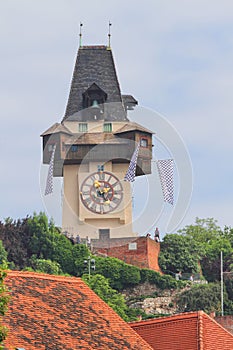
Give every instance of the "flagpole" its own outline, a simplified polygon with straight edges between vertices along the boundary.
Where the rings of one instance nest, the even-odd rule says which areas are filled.
[[[224,303],[223,296],[223,253],[221,250],[220,255],[220,267],[221,283],[221,315],[224,316],[224,310],[223,301]]]

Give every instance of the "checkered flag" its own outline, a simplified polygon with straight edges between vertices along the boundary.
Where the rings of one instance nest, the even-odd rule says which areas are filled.
[[[158,160],[157,162],[157,166],[159,174],[162,189],[164,200],[164,202],[167,202],[173,205],[174,199],[174,164],[173,159],[168,159],[166,160]]]
[[[47,178],[45,191],[45,195],[47,195],[53,193],[53,174],[54,162],[54,158],[56,147],[56,143],[53,147],[53,148],[49,165],[48,173]]]
[[[140,146],[139,142],[137,146],[137,147],[134,152],[131,159],[128,169],[124,178],[124,181],[132,182],[135,181],[135,177],[137,161]]]

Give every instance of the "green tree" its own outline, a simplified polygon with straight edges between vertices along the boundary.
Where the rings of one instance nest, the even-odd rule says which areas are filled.
[[[82,244],[75,244],[74,246],[73,244],[72,250],[73,268],[72,275],[79,276],[80,276],[87,271],[85,271],[84,260],[86,260],[90,256],[90,252],[86,245]]]
[[[222,231],[221,236],[227,239],[230,243],[233,249],[233,228],[225,226],[223,232]]]
[[[203,285],[193,285],[190,289],[185,291],[181,293],[177,299],[177,304],[181,312],[190,311],[195,311],[202,310],[208,313],[214,311],[217,313],[221,313],[221,298],[220,283],[210,283]],[[226,292],[224,292],[224,299],[225,307],[229,307],[229,301],[228,296]]]
[[[99,274],[89,276],[89,275],[85,274],[81,277],[91,289],[103,300],[122,318],[126,321],[129,321],[129,317],[126,312],[128,308],[125,302],[124,297],[110,286],[109,283],[108,279],[103,276]]]
[[[47,216],[42,212],[37,215],[35,212],[32,218],[31,216],[28,220],[29,232],[31,236],[30,245],[31,251],[34,256],[35,254],[37,259],[42,258],[46,259],[50,259],[54,253],[54,249],[57,243],[56,238],[57,240],[58,233],[53,222],[51,220],[49,223]]]
[[[225,238],[217,238],[219,239],[210,240],[205,247],[205,252],[203,255],[201,262],[202,269],[204,277],[210,282],[219,281],[221,277],[220,274],[220,267],[221,265],[220,258],[221,250],[223,253],[223,271],[230,271],[230,266],[233,261],[233,250],[229,241]]]
[[[90,253],[86,246],[82,245],[73,245],[72,242],[59,232],[52,221],[49,222],[48,219],[44,213],[40,213],[39,215],[34,214],[33,217],[28,219],[29,231],[31,235],[30,247],[31,251],[36,257],[37,259],[41,259],[50,260],[58,263],[64,273],[67,273],[76,276],[80,275],[82,272],[83,261]]]
[[[3,243],[0,239],[0,264],[8,263],[7,262],[7,256],[8,254],[3,245]]]
[[[217,221],[212,218],[202,219],[196,218],[195,224],[187,226],[178,232],[182,234],[182,236],[191,238],[192,240],[201,245],[202,248],[200,252],[200,262],[204,277],[210,282],[216,281],[220,281],[220,253],[222,250],[224,257],[224,271],[229,271],[231,263],[233,263],[233,231],[229,228],[225,228],[223,232],[220,227],[217,225]]]
[[[201,243],[205,244],[209,241],[216,238],[219,238],[222,234],[221,228],[217,225],[217,220],[212,219],[214,218],[210,218],[204,219],[196,218],[195,223],[194,225],[188,225],[186,226],[182,229],[177,232],[183,235],[191,237],[194,240]]]
[[[179,271],[192,273],[200,271],[199,263],[200,257],[201,259],[202,248],[201,244],[197,242],[190,236],[185,236],[177,234],[167,234],[161,243],[161,250],[159,258],[159,265],[164,272],[176,274]]]
[[[6,273],[5,270],[7,267],[7,265],[6,264],[2,264],[0,268],[0,319],[1,317],[0,326],[0,349],[4,349],[3,342],[5,339],[7,335],[7,329],[6,327],[2,325],[2,318],[7,310],[7,306],[10,298],[7,288],[4,283],[4,278],[6,277]]]
[[[38,259],[32,258],[32,265],[34,270],[36,271],[45,273],[50,274],[59,275],[63,274],[60,264],[54,261],[43,259]]]

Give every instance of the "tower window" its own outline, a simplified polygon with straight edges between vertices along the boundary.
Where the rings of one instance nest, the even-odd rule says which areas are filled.
[[[137,243],[135,242],[130,243],[128,245],[128,249],[131,250],[137,250]]]
[[[103,131],[106,132],[112,132],[112,123],[104,123],[103,127]]]
[[[95,83],[93,83],[83,94],[83,106],[84,108],[88,108],[94,105],[94,107],[97,103],[97,105],[105,103],[107,99],[107,94]]]
[[[99,239],[102,240],[106,240],[110,238],[110,229],[99,229]]]
[[[71,152],[77,152],[78,150],[78,146],[76,145],[72,145],[71,148]]]
[[[86,123],[79,123],[79,132],[88,132],[88,124]]]
[[[104,171],[104,165],[97,165],[97,171],[99,172]]]
[[[148,139],[146,138],[141,138],[140,141],[140,146],[142,147],[146,147],[144,148],[148,147]]]

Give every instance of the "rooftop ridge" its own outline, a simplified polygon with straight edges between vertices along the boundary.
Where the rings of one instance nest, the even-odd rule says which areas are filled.
[[[130,325],[137,326],[141,326],[148,325],[156,323],[172,322],[175,320],[196,318],[198,317],[198,313],[203,314],[205,313],[202,311],[195,311],[193,312],[186,312],[173,315],[169,316],[164,316],[157,318],[147,320],[139,321],[135,321],[129,322]]]
[[[105,49],[109,48],[105,45],[85,45],[80,47],[82,49]]]
[[[170,350],[172,345],[172,349],[177,350],[193,349],[204,350],[212,350],[216,349],[233,350],[233,335],[222,327],[203,311],[195,311],[193,312],[183,313],[171,316],[160,317],[160,318],[144,321],[130,323],[130,326],[155,349]]]
[[[52,275],[38,272],[24,271],[6,270],[7,275],[6,278],[22,277],[27,278],[36,278],[46,280],[57,281],[70,282],[80,284],[80,283],[86,286],[86,285],[82,280],[80,277],[71,277],[60,275]]]
[[[197,337],[198,349],[200,350],[204,350],[204,335],[203,318],[203,313],[202,311],[198,311],[197,314],[197,320],[198,318],[197,327]]]

